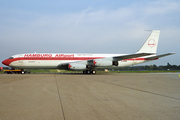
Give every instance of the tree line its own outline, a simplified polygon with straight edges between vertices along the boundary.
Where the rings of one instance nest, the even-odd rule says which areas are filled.
[[[158,66],[154,64],[155,65],[150,65],[140,66],[126,67],[121,68],[118,70],[180,70],[180,65],[172,65],[169,63],[166,64],[168,65],[162,65]]]

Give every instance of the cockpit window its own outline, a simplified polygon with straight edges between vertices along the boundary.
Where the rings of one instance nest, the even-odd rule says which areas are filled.
[[[13,57],[8,58],[11,59],[13,59]]]

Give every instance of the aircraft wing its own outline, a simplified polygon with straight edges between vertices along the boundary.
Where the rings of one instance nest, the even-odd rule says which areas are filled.
[[[133,54],[127,55],[117,56],[105,58],[99,59],[94,59],[82,61],[70,62],[59,64],[58,67],[59,69],[63,69],[67,68],[69,64],[75,64],[73,63],[81,65],[84,64],[90,64],[90,65],[94,64],[94,60],[102,60],[102,62],[105,61],[107,61],[105,60],[110,58],[112,61],[119,61],[124,59],[128,59],[140,57],[151,55],[154,55],[151,53],[136,53],[138,54]]]
[[[119,61],[124,59],[128,59],[140,57],[144,56],[153,55],[152,53],[138,53],[136,54],[132,54],[128,55],[118,56],[113,57],[113,61]]]
[[[112,63],[107,61],[110,61],[108,60],[113,61],[120,61],[126,59],[136,58],[145,56],[154,55],[154,53],[135,53],[137,54],[124,55],[120,56],[116,56],[110,57],[99,59],[95,59],[80,61],[70,62],[59,64],[58,67],[60,69],[70,69],[68,68],[72,66],[77,67],[85,67],[85,65],[95,65],[97,61],[98,62],[102,63],[102,66],[104,63],[106,67],[106,62],[108,63]],[[145,58],[148,60],[152,60],[156,59],[160,57],[162,57],[173,54],[175,53],[168,53],[166,54],[155,56]]]

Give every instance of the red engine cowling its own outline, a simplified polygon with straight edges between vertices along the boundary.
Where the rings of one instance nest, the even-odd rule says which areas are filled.
[[[68,64],[68,69],[71,70],[84,70],[88,67],[84,64],[72,63],[71,63]]]

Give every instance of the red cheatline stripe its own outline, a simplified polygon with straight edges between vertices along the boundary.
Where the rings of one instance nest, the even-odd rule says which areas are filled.
[[[13,61],[20,60],[87,60],[98,59],[105,58],[103,57],[72,57],[68,58],[64,57],[23,57],[19,58],[16,58],[12,59]]]
[[[23,57],[19,58],[15,58],[11,60],[13,61],[20,60],[88,60],[97,59],[101,59],[105,57],[74,57],[70,58],[60,57],[38,57],[40,58],[36,57]],[[126,60],[144,60],[147,58],[135,58],[133,59],[123,59]]]

